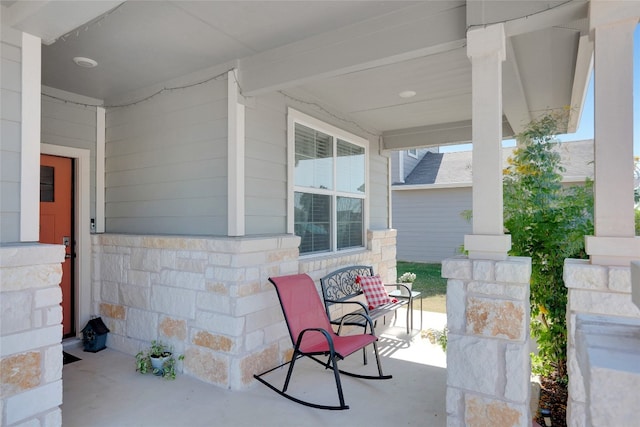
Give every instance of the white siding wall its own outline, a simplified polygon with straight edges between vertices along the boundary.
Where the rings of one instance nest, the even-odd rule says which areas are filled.
[[[427,190],[393,190],[393,226],[397,231],[397,259],[402,261],[425,262],[438,262],[455,255],[463,243],[465,234],[471,234],[472,228],[471,223],[462,218],[461,213],[465,210],[471,209],[471,187],[465,188],[433,189]]]
[[[106,232],[211,235],[226,235],[227,189],[227,88],[224,78],[182,90],[166,92],[133,106],[107,109],[106,124]]]
[[[390,228],[388,216],[388,208],[390,203],[389,196],[388,158],[384,156],[379,155],[378,142],[370,139],[369,162],[369,175],[370,179],[368,184],[370,187],[369,198],[370,196],[369,209],[370,209],[369,226],[370,230],[382,230]]]
[[[369,228],[375,230],[388,229],[388,158],[379,154],[379,142],[377,136],[368,135],[348,121],[343,121],[319,111],[308,105],[299,103],[277,92],[269,95],[258,97],[246,109],[246,234],[286,233],[287,179],[287,108],[291,107],[325,122],[369,140],[370,201],[369,206]]]
[[[0,243],[20,241],[20,175],[21,153],[21,34],[7,28],[3,28],[0,44],[1,67],[0,92],[1,105],[0,112]]]
[[[245,136],[246,140],[245,161],[245,189],[246,193],[245,214],[245,230],[247,235],[253,235],[279,233],[286,233],[287,191],[287,131],[286,106],[280,94],[273,94],[257,98],[254,103],[245,109]]]
[[[70,102],[66,102],[43,95],[41,106],[41,142],[49,144],[90,150],[90,216],[95,219],[96,204],[96,108],[79,105]],[[56,96],[73,101],[79,97],[74,94],[48,90],[48,92],[55,92]],[[88,100],[81,99],[79,102],[89,103]]]

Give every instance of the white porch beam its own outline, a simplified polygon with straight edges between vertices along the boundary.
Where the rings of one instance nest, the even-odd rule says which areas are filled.
[[[488,259],[497,260],[506,259],[510,245],[510,236],[504,235],[503,230],[502,150],[502,63],[505,59],[506,52],[504,28],[503,24],[496,24],[487,27],[470,30],[467,36],[468,43],[467,52],[472,64],[472,110],[473,156],[472,164],[473,174],[472,197],[473,223],[473,235],[466,235],[464,243],[471,259]]]
[[[20,242],[39,242],[39,222],[40,166],[41,92],[41,39],[26,33],[22,33],[21,91],[21,146],[20,209]]]
[[[434,146],[468,143],[472,141],[472,128],[471,120],[462,121],[394,130],[383,132],[383,150],[397,150],[418,148]],[[503,137],[512,137],[514,133],[507,119],[503,117],[502,124],[502,131]]]
[[[228,72],[228,171],[227,177],[228,183],[227,208],[228,236],[243,236],[245,232],[245,108],[241,101],[235,69]]]
[[[313,37],[249,57],[241,61],[241,78],[244,96],[252,96],[271,91],[284,89],[317,79],[326,78],[448,51],[465,46],[465,29],[466,25],[465,0],[443,2],[421,2],[415,6],[404,8],[396,12],[349,26],[335,31]]]
[[[586,250],[594,264],[615,265],[629,265],[631,260],[640,259],[640,238],[635,237],[633,186],[633,34],[640,18],[640,4],[634,1],[635,8],[624,7],[623,2],[594,0],[592,4],[590,19],[594,44],[594,104],[595,121],[594,125],[595,183],[594,222],[595,236],[586,236]],[[616,6],[620,6],[627,13],[622,13]]]
[[[569,120],[567,126],[567,132],[572,133],[576,132],[581,119],[582,110],[588,89],[589,83],[593,68],[593,44],[590,40],[588,34],[580,37],[577,54],[571,100],[571,109],[569,115]]]
[[[503,92],[510,94],[503,99],[503,110],[515,134],[520,133],[527,126],[531,119],[521,78],[512,43],[507,38],[506,43],[506,59],[503,65]]]

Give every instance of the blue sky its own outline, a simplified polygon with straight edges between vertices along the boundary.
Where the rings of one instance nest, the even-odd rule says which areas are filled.
[[[634,35],[634,65],[633,112],[634,131],[633,136],[634,156],[640,156],[640,25],[636,27]],[[558,138],[562,141],[574,141],[588,139],[592,139],[594,135],[594,128],[593,124],[594,112],[593,78],[591,77],[584,105],[580,123],[576,132],[572,134],[559,135]],[[441,147],[439,152],[462,151],[471,149],[471,143],[458,146]]]

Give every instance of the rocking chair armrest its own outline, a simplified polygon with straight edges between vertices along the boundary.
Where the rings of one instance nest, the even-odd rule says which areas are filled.
[[[308,328],[303,330],[302,330],[298,336],[295,347],[297,349],[299,349],[302,341],[302,339],[305,333],[311,331],[321,332],[325,337],[329,345],[329,348],[332,354],[334,351],[334,345],[333,340],[330,334],[326,329],[322,328]]]

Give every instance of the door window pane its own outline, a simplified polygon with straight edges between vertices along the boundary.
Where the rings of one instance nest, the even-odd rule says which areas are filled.
[[[50,166],[44,166],[40,165],[40,202],[54,202],[54,167]]]

